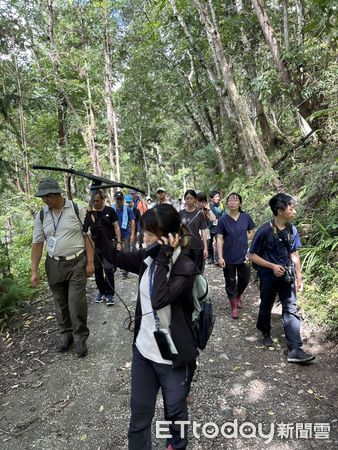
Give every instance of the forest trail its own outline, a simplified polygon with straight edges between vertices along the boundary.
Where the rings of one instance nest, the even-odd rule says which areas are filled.
[[[274,348],[269,350],[257,343],[259,335],[255,327],[258,305],[258,292],[256,283],[251,283],[245,295],[245,307],[238,321],[230,319],[228,303],[225,299],[222,270],[208,266],[206,271],[212,291],[217,318],[214,331],[207,348],[200,356],[198,368],[192,388],[193,400],[190,406],[190,449],[198,450],[215,449],[333,449],[338,447],[337,424],[337,379],[338,367],[336,347],[333,343],[320,341],[320,330],[303,323],[304,348],[316,354],[316,360],[307,366],[288,364],[285,356],[286,350],[280,318],[280,307],[274,308],[273,323]],[[118,299],[114,307],[107,308],[105,304],[94,304],[94,280],[88,286],[90,337],[88,341],[89,353],[86,359],[77,359],[73,347],[68,354],[56,354],[54,349],[57,338],[57,328],[50,294],[26,306],[24,313],[11,327],[11,332],[3,331],[0,337],[1,364],[0,369],[0,448],[7,450],[35,449],[44,450],[108,450],[127,449],[127,432],[129,416],[130,373],[132,334],[124,329],[123,323],[128,314]],[[138,277],[131,275],[124,281],[118,271],[116,278],[117,291],[129,306],[135,305]],[[154,450],[165,449],[165,439],[154,439]],[[157,420],[163,420],[161,401],[159,397],[156,414]],[[228,437],[221,436],[221,426],[227,422],[233,425],[233,429],[227,428],[224,432]],[[238,438],[229,436],[238,427]],[[208,422],[213,422],[218,426],[202,427]],[[330,426],[330,431],[325,433],[325,426]],[[193,420],[196,427],[193,434]],[[260,427],[263,423],[263,437]],[[278,435],[284,430],[284,437]]]

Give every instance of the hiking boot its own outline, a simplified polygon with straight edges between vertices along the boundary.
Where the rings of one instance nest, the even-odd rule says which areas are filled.
[[[228,300],[230,301],[231,311],[231,317],[234,319],[238,319],[239,317],[239,312],[237,304],[236,298],[235,298]]]
[[[273,345],[273,341],[270,334],[264,333],[262,333],[262,337],[260,341],[261,344],[268,347]]]
[[[308,353],[304,352],[301,348],[295,348],[293,349],[288,351],[288,355],[287,358],[288,362],[293,363],[306,363],[315,359],[315,356],[310,353]]]
[[[67,335],[63,335],[59,344],[57,345],[56,350],[57,352],[62,353],[67,352],[70,348],[72,344],[74,341],[72,334],[65,334]]]
[[[114,299],[113,295],[106,295],[106,300],[107,298],[106,305],[109,306],[110,306],[114,305]]]
[[[85,341],[80,341],[75,344],[76,346],[76,352],[79,358],[85,357],[87,355],[88,351],[88,349]]]
[[[100,293],[98,293],[95,299],[95,303],[102,303],[103,301],[103,299],[104,295]]]

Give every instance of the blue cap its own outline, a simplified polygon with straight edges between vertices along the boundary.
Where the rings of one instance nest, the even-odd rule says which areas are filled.
[[[132,196],[130,194],[126,194],[128,195],[125,195],[125,201],[128,203],[133,201]]]

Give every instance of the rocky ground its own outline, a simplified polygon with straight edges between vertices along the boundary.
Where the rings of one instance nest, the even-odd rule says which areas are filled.
[[[304,347],[317,355],[314,362],[305,366],[286,363],[286,349],[280,319],[280,307],[274,308],[273,321],[274,347],[267,349],[260,345],[255,327],[258,305],[258,293],[256,283],[251,283],[245,295],[245,307],[239,320],[234,321],[229,316],[229,307],[225,300],[222,273],[219,268],[208,266],[207,275],[211,286],[217,318],[214,331],[207,348],[201,355],[193,386],[193,396],[190,408],[190,449],[314,449],[333,449],[338,447],[337,424],[337,346],[324,340],[320,331],[303,322]],[[127,449],[126,437],[129,418],[130,372],[132,334],[123,327],[127,314],[120,302],[109,308],[104,304],[94,304],[95,287],[92,279],[88,287],[90,337],[88,341],[89,351],[87,358],[77,359],[73,348],[68,354],[58,354],[54,351],[57,335],[53,305],[49,292],[27,305],[22,314],[10,323],[10,328],[1,330],[0,339],[1,362],[0,369],[0,448],[8,450],[30,449],[49,450],[90,450]],[[118,271],[116,278],[117,290],[131,309],[136,304],[137,277],[132,275],[124,281]],[[154,449],[165,449],[165,440],[154,437]],[[163,420],[162,405],[159,395],[156,416],[157,420]]]

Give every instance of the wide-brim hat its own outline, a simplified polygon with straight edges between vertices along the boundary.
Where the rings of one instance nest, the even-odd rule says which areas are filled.
[[[38,191],[35,195],[35,197],[42,197],[51,193],[63,193],[64,191],[59,186],[58,182],[52,178],[50,177],[46,177],[42,178],[39,184]]]

